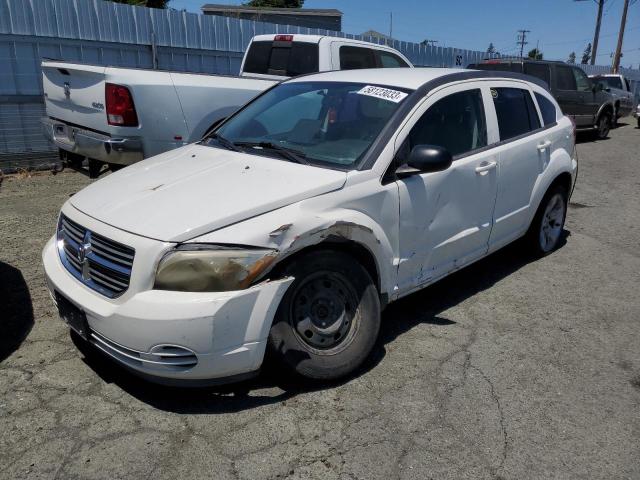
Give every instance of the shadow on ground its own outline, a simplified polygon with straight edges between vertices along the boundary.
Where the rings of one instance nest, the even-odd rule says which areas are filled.
[[[466,299],[487,289],[533,260],[523,249],[522,242],[517,242],[423,290],[395,302],[385,310],[379,340],[369,360],[354,375],[340,382],[320,383],[311,383],[285,377],[272,361],[266,361],[261,374],[255,379],[227,386],[193,389],[165,387],[153,384],[140,379],[91,348],[73,335],[74,342],[85,356],[84,360],[105,382],[114,383],[136,398],[158,409],[179,413],[208,414],[235,412],[284,401],[300,393],[336,387],[373,369],[385,356],[385,345],[419,324],[452,326],[456,323],[441,316],[442,312]],[[561,247],[566,243],[569,233],[565,230]],[[273,394],[275,386],[278,393]]]
[[[2,362],[18,348],[30,332],[34,324],[34,320],[31,297],[26,283],[20,270],[10,265],[0,261],[0,362]]]

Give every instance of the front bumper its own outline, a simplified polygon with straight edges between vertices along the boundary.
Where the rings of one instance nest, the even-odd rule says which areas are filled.
[[[258,370],[262,364],[268,335],[277,307],[293,278],[265,282],[243,291],[212,293],[196,293],[149,290],[130,292],[115,300],[109,299],[83,285],[65,269],[59,258],[54,237],[46,245],[43,252],[43,261],[47,285],[55,301],[54,291],[60,294],[86,314],[89,330],[88,339],[89,343],[135,373],[155,382],[176,385],[196,385],[220,383],[222,379],[242,377]],[[161,354],[166,346],[169,351],[192,352],[193,358],[189,365],[178,365],[174,356]]]
[[[104,162],[125,165],[130,165],[144,158],[141,138],[129,137],[114,138],[107,135],[80,128],[48,117],[41,118],[44,136],[59,148],[86,157]]]

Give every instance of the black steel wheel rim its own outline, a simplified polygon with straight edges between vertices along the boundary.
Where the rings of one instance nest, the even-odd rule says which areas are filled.
[[[356,290],[345,276],[337,272],[329,271],[320,271],[306,277],[294,290],[290,307],[289,320],[297,337],[309,348],[319,354],[334,354],[345,349],[352,341],[358,327],[357,315],[358,297]]]

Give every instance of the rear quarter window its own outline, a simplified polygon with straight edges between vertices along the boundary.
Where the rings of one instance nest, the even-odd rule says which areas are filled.
[[[366,48],[351,46],[341,46],[339,50],[340,68],[342,70],[376,68],[377,64],[374,50]]]
[[[543,121],[545,126],[555,123],[557,120],[557,111],[555,105],[548,99],[543,95],[535,92],[535,96],[542,115]]]
[[[524,73],[545,81],[550,86],[550,70],[548,65],[543,64],[529,63],[525,63],[524,68]]]

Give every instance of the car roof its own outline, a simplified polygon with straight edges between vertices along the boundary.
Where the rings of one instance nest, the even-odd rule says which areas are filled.
[[[546,84],[533,77],[511,72],[472,70],[468,69],[430,68],[394,68],[360,69],[323,72],[296,77],[287,81],[287,83],[296,82],[318,81],[349,82],[391,86],[404,89],[415,90],[428,84],[434,86],[451,82],[463,80],[495,78],[501,79],[525,81],[541,85],[547,90]]]

